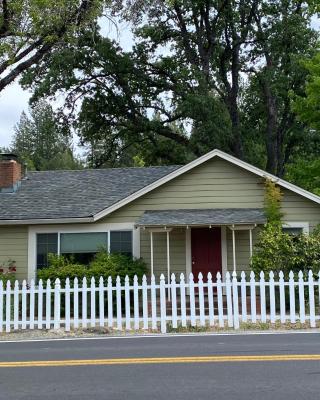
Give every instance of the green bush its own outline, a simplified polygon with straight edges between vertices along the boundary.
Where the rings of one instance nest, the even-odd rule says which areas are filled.
[[[252,270],[256,273],[264,272],[268,274],[271,271],[278,272],[282,270],[287,278],[290,270],[296,273],[301,270],[306,273],[310,268],[314,273],[318,273],[320,269],[320,231],[317,229],[310,235],[303,234],[296,236],[285,233],[279,224],[267,224],[260,233],[257,244],[255,246],[251,264]]]
[[[72,281],[76,277],[81,281],[85,276],[89,281],[93,276],[97,282],[102,275],[105,282],[110,275],[114,283],[117,276],[120,276],[122,284],[126,275],[128,275],[131,282],[135,274],[140,280],[147,271],[146,264],[140,259],[133,259],[124,255],[118,254],[109,254],[106,250],[101,250],[96,255],[93,261],[88,266],[80,264],[76,264],[71,260],[64,256],[49,255],[49,267],[38,270],[38,279],[45,281],[49,279],[53,281],[58,278],[64,286],[67,277]]]

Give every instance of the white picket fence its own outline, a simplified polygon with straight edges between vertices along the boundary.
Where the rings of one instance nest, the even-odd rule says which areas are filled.
[[[72,283],[67,279],[64,288],[56,279],[53,288],[49,279],[45,284],[40,280],[36,286],[33,280],[29,285],[24,280],[21,287],[17,280],[12,288],[9,281],[5,288],[0,280],[0,332],[22,329],[58,329],[62,327],[67,331],[71,329],[103,327],[119,330],[160,330],[165,334],[169,324],[174,328],[192,326],[215,326],[239,329],[241,322],[260,323],[302,323],[309,322],[311,327],[315,327],[320,314],[320,271],[315,280],[311,270],[305,280],[302,272],[298,273],[297,281],[291,271],[288,282],[284,280],[284,275],[281,271],[276,280],[274,273],[270,272],[268,281],[263,272],[256,278],[253,272],[248,277],[243,271],[238,278],[237,273],[227,273],[223,282],[219,272],[214,283],[210,272],[205,283],[200,272],[197,284],[191,273],[187,281],[182,273],[176,281],[176,276],[172,274],[170,283],[166,282],[163,274],[157,284],[154,275],[149,282],[145,276],[140,283],[136,276],[132,283],[127,276],[122,286],[119,276],[114,285],[110,277],[105,284],[101,277],[97,286],[94,278],[88,283],[84,277],[80,287],[77,278]]]

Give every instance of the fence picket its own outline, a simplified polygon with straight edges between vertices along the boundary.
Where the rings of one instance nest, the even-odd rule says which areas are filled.
[[[0,280],[0,332],[4,331],[3,330],[3,282],[4,281]]]
[[[34,328],[35,309],[35,286],[33,278],[30,283],[30,296],[29,315],[29,328],[33,330]]]
[[[121,281],[119,276],[117,276],[116,281],[116,302],[117,310],[116,308],[117,324],[117,328],[118,330],[122,330],[122,311],[121,292]]]
[[[251,271],[250,276],[250,297],[251,315],[251,321],[252,323],[256,323],[256,290],[255,283],[256,285],[255,279],[255,275],[253,271]]]
[[[293,271],[290,271],[289,276],[289,290],[290,308],[290,321],[292,324],[296,322],[296,318],[295,303],[295,292],[294,279],[294,275]]]
[[[70,331],[70,282],[69,278],[66,279],[65,288],[65,329],[67,332]]]
[[[219,271],[216,276],[217,289],[218,307],[218,313],[219,327],[224,327],[224,320],[223,303],[222,288],[221,275]]]
[[[130,313],[130,294],[129,283],[129,279],[128,275],[126,275],[125,280],[125,321],[126,330],[130,330],[131,326]]]
[[[303,325],[305,322],[305,304],[304,285],[304,279],[303,272],[300,270],[298,274],[299,296],[299,315],[300,321]]]
[[[108,308],[108,328],[112,329],[113,327],[113,302],[112,283],[112,279],[110,275],[108,278],[107,284],[107,288]]]
[[[274,275],[273,271],[270,271],[269,276],[269,288],[270,306],[270,321],[273,325],[275,323],[276,319],[275,297],[275,290],[274,279]]]
[[[43,282],[41,278],[38,283],[38,304],[37,321],[37,325],[38,329],[42,330],[43,320]]]
[[[6,286],[6,326],[6,332],[10,332],[11,330],[11,323],[10,318],[11,320],[11,283],[8,279]]]
[[[233,319],[232,300],[232,285],[229,272],[227,272],[226,275],[226,279],[225,283],[226,287],[226,291],[227,311],[227,319],[228,327],[233,327]]]
[[[81,290],[82,296],[82,311],[81,320],[82,328],[86,328],[87,326],[87,280],[85,276],[82,281],[82,286]]]
[[[286,319],[286,315],[285,298],[285,292],[284,279],[284,275],[282,271],[280,271],[279,274],[279,283],[280,301],[280,319],[281,323],[285,323]]]
[[[205,326],[205,322],[204,303],[204,293],[203,280],[203,276],[201,272],[198,275],[198,287],[199,305],[199,312],[200,326]]]
[[[22,320],[21,327],[22,329],[26,329],[27,323],[26,325],[27,317],[27,285],[26,280],[23,280],[22,285],[22,296],[21,294],[22,300]]]
[[[309,296],[309,303],[310,321],[310,325],[312,328],[316,326],[315,319],[315,309],[314,290],[314,286],[313,273],[310,269],[308,276],[308,280]]]
[[[209,324],[210,326],[214,326],[214,307],[213,290],[212,275],[209,271],[207,278],[208,292],[208,297],[209,315]]]
[[[100,277],[99,282],[99,325],[100,327],[104,327],[104,282],[103,277]]]
[[[189,278],[189,295],[190,313],[190,318],[191,326],[196,326],[195,306],[195,301],[194,282],[193,275],[194,274],[190,273]]]
[[[78,278],[75,278],[74,280],[73,295],[73,323],[74,329],[77,329],[79,326],[79,289]]]
[[[147,280],[146,275],[143,275],[142,282],[142,294],[143,308],[142,312],[143,318],[143,329],[146,330],[148,329],[148,295]]]
[[[239,306],[238,289],[237,274],[234,270],[233,272],[232,277],[232,285],[233,305],[233,319],[234,327],[235,329],[239,329]]]
[[[46,329],[50,329],[51,325],[51,283],[49,278],[46,283]]]
[[[95,278],[93,277],[91,278],[90,293],[90,298],[91,302],[90,307],[90,324],[94,329],[96,322],[96,299],[95,282]]]
[[[241,308],[242,322],[247,322],[247,304],[246,285],[246,275],[244,271],[242,271],[241,274]]]
[[[55,281],[54,296],[54,329],[57,330],[60,328],[61,307],[61,299],[60,290],[61,288],[59,279],[56,279]]]
[[[166,297],[165,282],[165,278],[164,274],[161,274],[160,279],[160,309],[161,333],[166,333]]]
[[[136,274],[134,277],[134,328],[135,330],[139,330],[140,326],[139,321],[139,291],[138,278]]]
[[[181,273],[180,276],[180,293],[181,311],[181,323],[182,327],[186,327],[186,323],[187,319],[186,314],[186,294],[185,285],[186,285],[185,281],[185,277],[183,273]]]
[[[156,288],[155,277],[153,274],[151,277],[151,311],[152,325],[152,329],[155,330],[157,329],[157,301]]]
[[[265,272],[261,271],[260,276],[260,298],[261,316],[261,321],[262,323],[266,323],[266,301],[265,286],[265,282],[264,273]]]
[[[173,328],[177,328],[177,308],[176,289],[176,283],[175,274],[172,274],[171,277],[171,296],[172,314],[172,326]]]
[[[18,330],[19,326],[19,284],[17,280],[16,279],[14,286],[14,330]],[[0,308],[0,313],[1,315],[2,311]]]

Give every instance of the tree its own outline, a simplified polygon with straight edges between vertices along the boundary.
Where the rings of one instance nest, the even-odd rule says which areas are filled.
[[[16,126],[12,146],[12,151],[16,153],[27,165],[29,169],[44,170],[67,169],[74,169],[81,168],[81,162],[74,157],[70,140],[70,133],[69,129],[59,123],[55,115],[51,106],[44,101],[40,101],[30,108],[30,117],[23,111],[19,122]]]
[[[8,85],[14,81],[21,73],[37,63],[57,48],[67,42],[75,39],[81,29],[91,23],[101,12],[101,8],[104,2],[101,0],[58,0],[54,1],[48,0],[0,0],[0,92]]]

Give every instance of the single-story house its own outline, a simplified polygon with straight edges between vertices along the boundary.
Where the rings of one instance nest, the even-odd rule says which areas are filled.
[[[30,279],[36,277],[37,269],[46,267],[48,253],[73,254],[78,262],[88,262],[102,244],[110,251],[125,253],[146,260],[150,273],[159,276],[162,272],[167,276],[174,273],[222,272],[237,270],[248,270],[253,247],[260,227],[266,222],[264,207],[265,179],[269,178],[277,182],[283,193],[282,207],[284,228],[294,232],[311,232],[320,221],[320,197],[285,181],[219,150],[215,150],[183,166],[170,166],[89,170],[29,172],[22,177],[19,161],[12,155],[3,155],[0,165],[0,264],[12,259],[17,263],[17,279]]]

